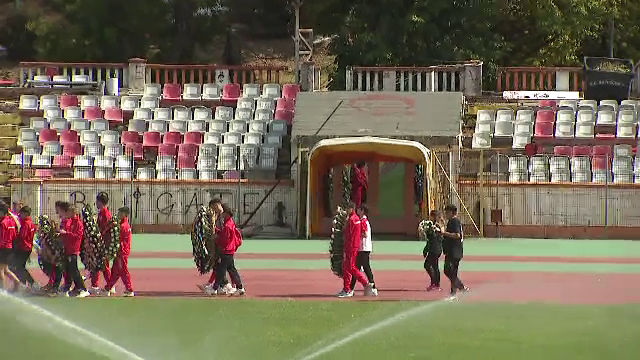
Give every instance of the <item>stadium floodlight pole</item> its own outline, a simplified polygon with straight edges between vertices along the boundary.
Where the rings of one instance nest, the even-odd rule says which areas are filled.
[[[613,58],[614,56],[614,45],[615,25],[615,19],[614,15],[612,15],[610,23],[610,58]]]
[[[294,65],[294,80],[296,84],[300,84],[300,22],[300,12],[301,0],[292,0],[291,3],[294,8],[294,22],[295,22],[293,38],[294,42],[294,52],[295,56]]]

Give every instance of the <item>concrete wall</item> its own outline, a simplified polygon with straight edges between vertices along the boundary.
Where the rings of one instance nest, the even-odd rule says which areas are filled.
[[[242,183],[239,190],[238,183],[160,182],[146,182],[138,181],[132,182],[97,181],[86,182],[54,180],[50,181],[26,181],[22,183],[12,183],[11,188],[12,200],[21,199],[24,204],[32,207],[34,213],[55,216],[54,203],[59,200],[69,201],[80,208],[86,204],[95,205],[95,196],[102,191],[108,194],[112,211],[124,205],[130,206],[132,213],[132,221],[141,231],[152,232],[180,232],[189,230],[199,206],[206,205],[211,198],[220,197],[236,210],[236,220],[239,224],[244,221],[273,186],[273,182],[255,184]],[[297,225],[296,191],[292,184],[284,182],[277,186],[251,221],[251,225],[268,226],[277,223],[278,210],[282,205],[286,223],[292,228],[291,233]]]
[[[594,238],[598,237],[615,238],[639,238],[640,222],[640,188],[634,184],[533,184],[486,183],[481,185],[476,182],[459,184],[460,193],[464,203],[469,209],[475,221],[480,224],[480,208],[484,210],[485,236],[552,237],[572,238],[577,237]],[[502,209],[502,223],[497,226],[491,223],[491,209]],[[467,213],[460,215],[467,224],[472,224]]]

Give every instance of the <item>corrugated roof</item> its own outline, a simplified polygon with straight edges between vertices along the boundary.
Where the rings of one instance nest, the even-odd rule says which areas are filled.
[[[291,137],[310,136],[332,137],[339,136],[424,137],[457,137],[461,132],[461,117],[463,102],[463,93],[401,92],[305,92],[298,95],[295,120]],[[329,117],[334,110],[334,114]]]

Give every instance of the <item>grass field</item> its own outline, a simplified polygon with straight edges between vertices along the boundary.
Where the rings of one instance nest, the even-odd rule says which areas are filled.
[[[374,245],[374,267],[381,298],[371,301],[336,301],[329,295],[339,289],[341,282],[326,270],[316,270],[324,242],[247,240],[238,262],[250,296],[244,299],[208,298],[197,293],[194,285],[204,281],[191,269],[186,269],[175,261],[187,261],[188,243],[155,236],[136,235],[132,257],[133,279],[140,298],[30,298],[18,299],[0,295],[0,346],[3,359],[268,359],[291,360],[331,359],[600,359],[637,359],[640,348],[640,298],[635,287],[640,279],[640,243],[616,241],[539,241],[537,247],[529,240],[492,240],[469,242],[466,252],[470,266],[463,265],[462,277],[472,288],[472,293],[456,302],[441,301],[444,294],[427,294],[424,290],[426,279],[413,249],[418,243],[381,242]]]

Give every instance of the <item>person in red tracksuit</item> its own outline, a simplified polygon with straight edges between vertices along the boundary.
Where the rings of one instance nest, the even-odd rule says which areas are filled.
[[[360,272],[356,266],[356,260],[362,239],[362,229],[361,220],[355,212],[356,205],[351,201],[347,206],[347,214],[349,214],[349,218],[344,231],[344,247],[343,270],[343,279],[344,283],[343,290],[336,295],[341,298],[348,297],[352,297],[354,293],[351,288],[351,281],[353,276],[365,287],[365,295],[369,296],[373,296],[373,287],[368,281],[366,277]]]
[[[98,209],[97,224],[103,240],[107,247],[110,242],[110,227],[109,223],[112,217],[112,215],[108,207],[109,198],[107,194],[102,192],[96,196],[96,206]],[[91,280],[91,293],[98,294],[101,290],[99,286],[99,277],[100,271],[95,272],[90,274]],[[103,271],[103,275],[105,280],[105,284],[108,284],[112,275],[109,263],[107,260]]]
[[[121,279],[125,286],[125,291],[123,292],[123,296],[128,297],[133,297],[134,293],[130,273],[128,267],[128,257],[130,257],[132,237],[132,230],[128,220],[130,213],[130,209],[127,207],[123,207],[118,210],[118,218],[120,222],[120,249],[114,261],[110,279],[105,288],[106,293],[110,294],[116,282]],[[112,239],[113,242],[116,239]]]
[[[14,289],[18,290],[21,285],[20,280],[16,276],[9,268],[10,261],[12,256],[13,248],[13,243],[17,236],[17,226],[13,218],[9,214],[9,207],[4,203],[0,203],[0,285],[2,288],[6,288],[6,279],[12,280],[14,283]]]
[[[351,178],[350,176],[351,188],[351,200],[357,208],[364,202],[365,202],[368,185],[367,175],[365,169],[365,163],[358,163],[352,167]]]
[[[19,211],[19,220],[21,224],[14,246],[14,258],[15,274],[23,284],[33,287],[36,282],[29,272],[26,267],[27,262],[31,255],[33,247],[33,242],[36,229],[31,217],[31,208],[27,206],[23,206]]]
[[[78,258],[80,251],[84,233],[84,227],[82,221],[76,212],[75,207],[71,206],[68,202],[63,202],[60,207],[62,214],[62,218],[61,227],[59,231],[65,250],[65,281],[67,288],[72,281],[75,287],[74,291],[68,294],[81,298],[89,296],[89,292],[87,291],[78,267]]]
[[[222,228],[215,229],[217,235],[216,242],[220,252],[220,258],[219,262],[216,266],[216,278],[211,295],[214,295],[222,293],[230,295],[244,295],[245,292],[240,275],[235,266],[234,256],[237,250],[242,244],[242,234],[236,225],[233,219],[233,213],[228,205],[224,204],[222,206],[223,211],[221,215],[223,224]],[[236,286],[236,290],[230,292],[220,288],[227,272],[230,274],[231,280]]]

